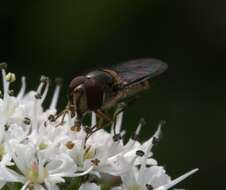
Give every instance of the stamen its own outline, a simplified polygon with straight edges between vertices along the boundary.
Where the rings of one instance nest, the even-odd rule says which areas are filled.
[[[38,87],[36,92],[40,94],[41,94],[42,89],[44,85],[44,84],[45,83],[41,82]]]
[[[85,175],[89,173],[93,170],[94,166],[91,166],[91,167],[84,171],[85,172],[75,173],[74,177],[84,176]]]
[[[153,166],[154,165],[148,164],[146,164],[146,168],[149,168]]]
[[[85,151],[85,155],[86,154],[90,151],[91,147],[92,146],[88,146]]]
[[[8,92],[9,84],[6,80],[6,72],[4,68],[2,68],[2,72],[3,84],[4,98],[4,99],[8,97]]]
[[[34,190],[34,186],[31,182],[27,187],[26,190]]]
[[[45,81],[46,85],[46,86],[42,95],[41,102],[42,104],[45,99],[47,95],[49,87],[49,81],[48,77],[46,81],[45,79],[46,83]]]
[[[148,159],[149,153],[150,152],[152,147],[153,147],[153,141],[157,141],[157,139],[159,139],[161,133],[161,129],[162,125],[166,122],[161,121],[159,124],[158,128],[154,135],[153,136],[149,141],[148,139],[148,145],[145,151],[145,153],[141,166],[141,170],[145,167],[147,159]]]
[[[26,88],[26,78],[24,76],[21,78],[21,82],[22,84],[20,90],[17,96],[17,100],[18,98],[19,100],[24,96]]]
[[[141,129],[146,123],[144,119],[145,118],[141,118],[139,122],[138,126],[132,138],[134,140],[138,140],[138,139]]]
[[[153,137],[152,144],[154,145],[159,144],[160,140],[159,138],[155,137]]]
[[[42,97],[43,96],[39,93],[35,94],[35,96],[36,99],[41,99]]]
[[[96,166],[98,166],[100,162],[100,160],[99,159],[95,159],[90,161]]]
[[[34,96],[38,99],[41,99],[41,102],[42,104],[45,99],[48,91],[49,85],[49,81],[48,77],[44,76],[41,76],[40,81],[40,83],[38,87],[36,96]],[[43,93],[42,95],[42,90],[45,85],[45,88]]]
[[[73,131],[77,131],[78,133],[81,129],[81,125],[82,127],[81,121],[78,121],[78,120],[74,122],[74,126],[71,127],[72,132]]]
[[[11,127],[10,126],[9,124],[5,124],[4,126],[4,130],[7,131],[9,131],[7,130]]]
[[[159,143],[160,141],[161,134],[161,130],[162,126],[166,123],[165,121],[161,121],[158,126],[158,128],[154,135],[152,139],[152,144],[155,145]]]
[[[42,83],[44,83],[48,82],[49,78],[47,76],[43,75],[42,75],[40,79],[41,84]]]
[[[92,127],[96,125],[96,113],[94,112],[92,112],[91,119],[91,125]]]
[[[186,178],[190,176],[199,170],[197,169],[195,169],[191,171],[173,180],[167,184],[159,187],[154,190],[166,190],[174,186],[185,179]]]
[[[82,131],[81,130],[81,126],[74,125],[71,127],[71,131],[76,132]]]
[[[116,134],[120,133],[122,124],[123,116],[123,112],[120,112],[117,116],[116,121],[114,122],[116,122],[115,126],[115,130]]]
[[[35,99],[33,108],[32,119],[32,130],[35,131],[37,130],[38,126],[38,119],[37,116],[38,118],[37,112],[38,114],[38,101],[39,100]]]
[[[14,90],[8,90],[8,95],[10,96],[14,96]]]
[[[7,114],[9,110],[8,111],[9,107],[10,104],[9,103],[10,101],[8,92],[9,88],[9,84],[10,84],[6,79],[6,72],[3,66],[2,69],[2,73],[3,89],[3,95],[4,93],[3,98],[4,102],[5,102],[3,106],[3,114],[5,114],[5,117],[3,117],[5,121],[3,123],[7,122],[6,121],[6,119],[8,116]]]
[[[5,148],[3,144],[0,144],[0,161],[1,161],[5,153]]]
[[[160,120],[159,127],[160,127],[164,126],[166,123],[165,119],[164,121],[163,119],[161,122]]]
[[[64,85],[63,84],[63,79],[59,77],[55,78],[55,83],[60,86]]]
[[[144,149],[144,153],[145,152],[141,166],[141,170],[145,167],[146,163],[147,160],[152,147],[153,147],[153,143],[152,145],[153,141],[153,137],[148,141],[148,145],[145,151]],[[154,136],[156,135],[156,133],[159,133],[159,129],[160,131],[159,127],[157,131]]]
[[[151,184],[147,184],[145,185],[148,190],[153,190],[154,189]]]
[[[33,186],[33,184],[29,181],[27,181],[23,186],[21,189],[22,190],[34,190],[29,187]]]
[[[25,117],[24,120],[24,124],[29,125],[31,124],[31,119],[27,117]]]
[[[141,157],[144,156],[145,153],[141,150],[137,150],[136,153],[136,155]]]
[[[60,89],[63,82],[64,81],[60,78],[56,78],[55,81],[56,85],[53,96],[51,102],[49,109],[56,109],[59,97]]]
[[[116,142],[120,140],[121,140],[121,135],[120,134],[116,134],[113,136],[113,140]]]
[[[66,147],[69,149],[74,149],[72,148],[76,145],[71,141],[68,141],[66,144]]]
[[[96,125],[92,127],[88,127],[90,126],[85,127],[85,131],[87,134],[89,136],[93,134],[95,130],[92,129],[96,129],[97,131],[97,126]],[[79,126],[79,129],[81,129],[81,126]],[[76,124],[75,126],[77,127]]]
[[[50,114],[48,117],[48,119],[51,123],[52,122],[56,121],[56,119],[54,115]]]
[[[139,171],[141,167],[141,164],[138,164],[137,166],[136,164],[136,167]]]
[[[48,144],[42,143],[40,143],[38,147],[39,147],[39,150],[43,150],[47,148],[48,146]]]
[[[14,73],[9,72],[6,76],[5,78],[7,82],[8,81],[10,83],[14,82],[16,79],[16,77]]]
[[[0,67],[1,71],[2,69],[6,70],[7,68],[7,63],[3,63],[5,62],[1,63],[0,62]]]
[[[126,134],[126,131],[124,129],[120,134],[121,138],[122,137]]]

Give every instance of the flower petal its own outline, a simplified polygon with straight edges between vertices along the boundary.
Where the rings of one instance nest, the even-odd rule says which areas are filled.
[[[198,169],[195,169],[179,177],[167,184],[154,189],[155,190],[166,190],[174,186],[185,179],[186,178],[198,171]]]

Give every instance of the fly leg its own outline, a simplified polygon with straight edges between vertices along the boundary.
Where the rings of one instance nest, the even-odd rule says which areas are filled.
[[[56,127],[58,127],[64,123],[64,120],[67,113],[68,115],[69,111],[68,105],[67,105],[64,110],[57,114],[57,115],[52,117],[52,121],[53,120],[55,121],[62,116],[62,118],[60,122]]]
[[[98,118],[99,116],[99,121],[96,121],[99,123],[95,125],[90,128],[86,128],[87,135],[85,141],[86,142],[90,136],[99,130],[104,128],[111,124],[113,120],[112,117],[102,111],[102,110],[98,109],[100,110],[96,110],[95,112],[97,116]]]
[[[110,116],[109,116],[101,110],[96,110],[95,113],[98,118],[99,116],[99,124],[97,124],[88,129],[87,128],[87,133],[92,133],[92,131],[93,131],[97,128],[104,128],[102,124],[103,124],[104,121],[107,121],[109,124],[112,120]],[[104,126],[106,124],[105,122]]]
[[[105,120],[110,122],[111,120],[112,122],[112,118],[105,113],[101,110],[99,109],[100,110],[96,110],[95,112],[97,115],[98,116],[101,118],[105,119]]]
[[[86,137],[85,140],[85,145],[87,141],[90,136],[101,129],[102,129],[109,125],[110,123],[111,125],[111,121],[109,121],[107,122],[100,127],[98,127],[98,125],[93,126],[96,128],[93,128],[92,126],[92,131],[90,131],[88,132]]]
[[[103,110],[98,110],[95,112],[98,117],[100,118],[99,122],[103,121],[102,122],[102,123],[97,124],[88,130],[87,135],[85,142],[87,141],[90,136],[99,130],[104,128],[112,123],[113,125],[113,130],[114,134],[113,139],[116,141],[120,140],[121,138],[120,134],[116,134],[116,119],[119,114],[124,111],[128,104],[122,103],[118,106],[118,108],[113,115],[114,116],[110,116],[102,111]]]
[[[103,110],[98,109],[100,110],[96,110],[95,112],[97,116],[98,118],[99,116],[99,121],[96,122],[100,122],[89,129],[92,131],[93,134],[93,131],[97,130],[95,129],[100,129],[104,128],[109,124],[113,121],[112,120],[111,116],[110,116],[102,111]]]
[[[90,136],[99,130],[104,128],[113,123],[113,128],[114,134],[113,139],[116,141],[120,140],[121,138],[120,134],[116,134],[116,129],[115,131],[116,125],[116,119],[119,114],[124,111],[127,106],[126,104],[122,103],[118,109],[115,112],[112,117],[105,113],[101,110],[98,110],[95,112],[98,117],[101,119],[98,121],[102,123],[97,124],[91,128],[88,130],[90,130],[88,134],[87,132],[87,136],[85,142],[87,141]]]

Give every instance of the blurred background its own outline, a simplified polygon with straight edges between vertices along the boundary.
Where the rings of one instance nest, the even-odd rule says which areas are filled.
[[[215,0],[169,0],[123,0],[119,1],[111,0],[99,0],[95,1],[89,0],[47,0],[15,1],[1,1],[0,12],[0,62],[8,62],[9,70],[16,73],[18,78],[23,75],[27,75],[28,83],[28,88],[36,88],[40,75],[45,74],[52,78],[60,76],[65,80],[61,97],[61,109],[66,103],[67,85],[71,79],[80,73],[119,62],[137,58],[147,58],[152,57],[161,59],[168,63],[169,70],[158,79],[152,81],[152,89],[142,95],[140,99],[128,109],[125,115],[124,127],[131,133],[136,127],[140,117],[144,117],[147,123],[141,135],[141,139],[147,139],[156,129],[159,121],[166,120],[166,124],[163,129],[163,137],[159,145],[154,148],[154,157],[158,159],[160,164],[165,166],[170,176],[174,178],[194,168],[199,167],[199,172],[176,187],[196,190],[205,189],[224,189],[225,185],[226,153],[225,149],[226,115],[226,1]]]

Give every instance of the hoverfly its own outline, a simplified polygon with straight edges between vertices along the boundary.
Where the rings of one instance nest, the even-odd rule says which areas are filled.
[[[121,112],[127,104],[130,101],[140,92],[145,90],[149,88],[151,79],[157,76],[166,70],[168,66],[163,62],[159,60],[155,59],[139,59],[126,62],[107,68],[103,68],[95,70],[84,75],[75,77],[69,84],[68,105],[66,109],[71,113],[72,117],[77,115],[75,123],[75,127],[80,127],[82,121],[87,112],[95,112],[97,116],[105,121],[105,125],[109,124],[115,121],[117,114]],[[115,109],[119,111],[117,111],[112,115],[107,115],[107,110],[115,107],[121,107],[121,109]],[[97,126],[90,131],[91,134],[96,130],[104,126]]]

